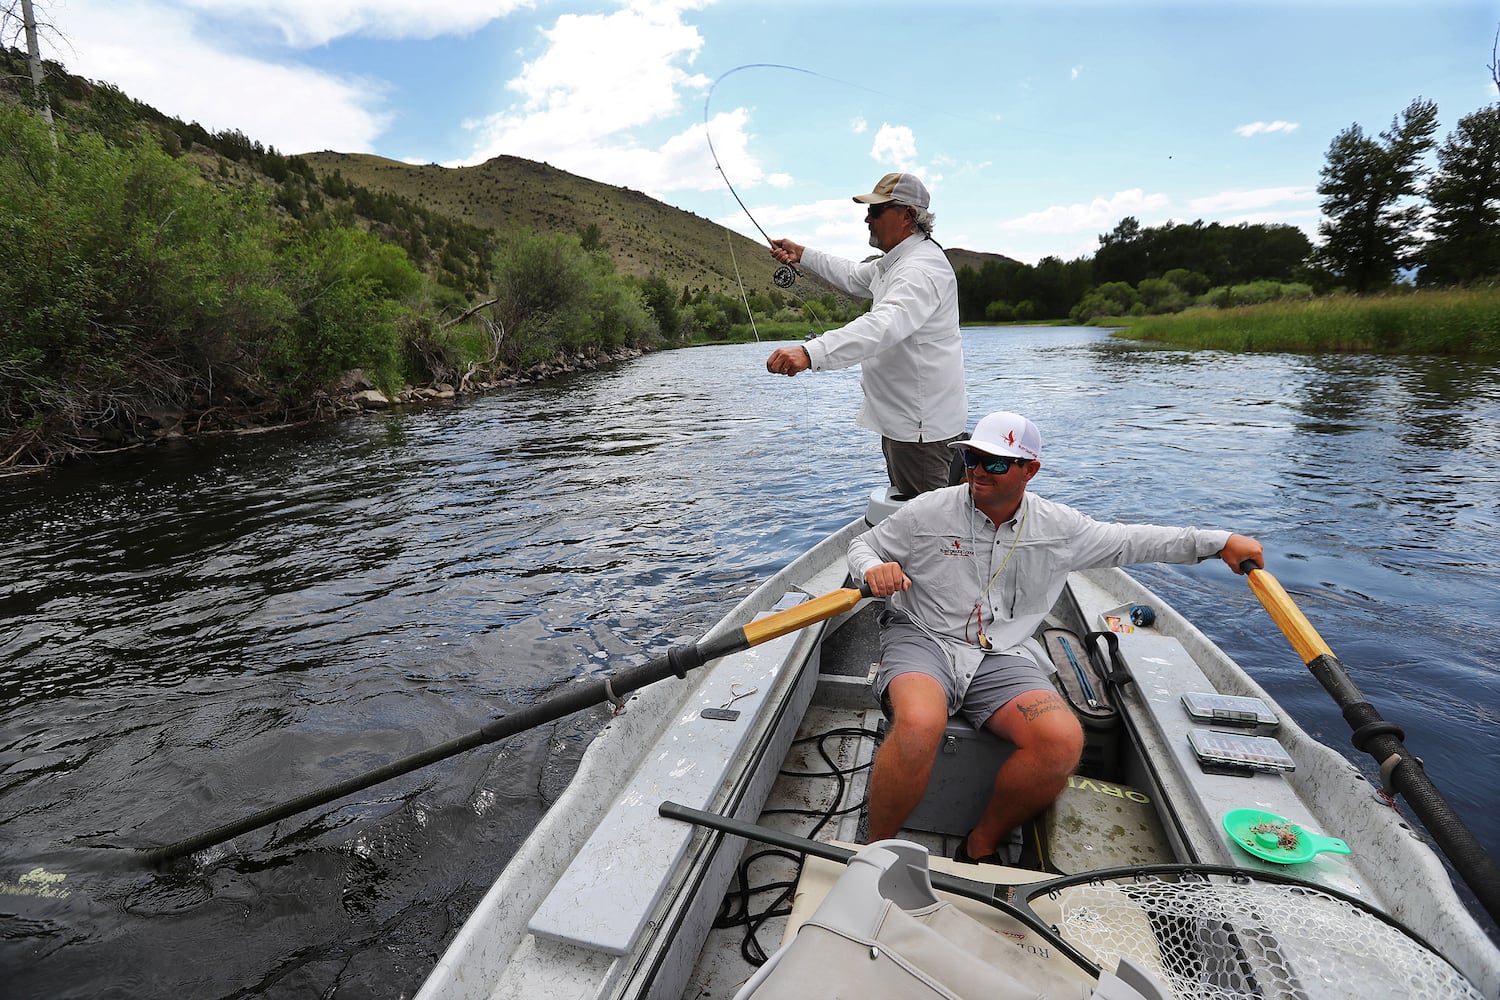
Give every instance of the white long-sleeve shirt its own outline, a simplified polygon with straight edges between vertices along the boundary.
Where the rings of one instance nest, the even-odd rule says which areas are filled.
[[[994,653],[1032,655],[1022,648],[1060,596],[1070,570],[1151,562],[1194,563],[1213,556],[1225,547],[1230,531],[1099,522],[1068,506],[1027,492],[1014,518],[997,526],[973,505],[967,484],[921,494],[850,543],[847,562],[854,579],[862,581],[871,568],[890,561],[898,562],[914,585],[887,598],[887,604],[935,638],[948,654],[957,692],[949,712],[957,711],[986,651],[977,645],[979,618]]]
[[[806,247],[800,260],[804,267],[845,293],[875,300],[871,310],[848,324],[804,343],[813,369],[838,369],[860,364],[863,401],[856,423],[888,438],[902,442],[935,441],[954,437],[966,429],[967,409],[956,277],[942,250],[932,241],[917,233],[872,262],[857,263]]]

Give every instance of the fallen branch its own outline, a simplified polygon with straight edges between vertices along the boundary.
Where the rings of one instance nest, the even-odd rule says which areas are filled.
[[[496,304],[499,300],[497,297],[492,299],[475,305],[458,316],[453,319],[441,324],[440,329],[446,329],[465,320],[480,310]]]

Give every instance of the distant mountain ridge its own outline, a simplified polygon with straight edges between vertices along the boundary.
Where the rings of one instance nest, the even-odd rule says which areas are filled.
[[[670,285],[738,295],[741,280],[749,291],[767,291],[776,266],[765,246],[695,214],[668,205],[632,189],[594,181],[540,162],[504,155],[471,167],[448,168],[433,164],[413,165],[373,155],[323,151],[299,154],[322,176],[335,173],[374,192],[405,198],[432,211],[502,234],[513,229],[574,233],[595,225],[618,270],[643,278],[659,273]],[[945,251],[956,270],[964,266],[977,268],[989,260],[1006,261],[1005,256],[954,248]]]
[[[299,155],[321,175],[340,174],[344,179],[379,193],[402,197],[433,211],[500,234],[516,230],[575,233],[597,225],[601,243],[621,271],[643,279],[657,273],[673,287],[738,294],[740,279],[749,290],[768,290],[776,264],[764,247],[705,218],[667,205],[634,190],[593,181],[543,163],[512,156],[500,156],[475,166],[454,168],[408,164],[373,155],[321,151]]]

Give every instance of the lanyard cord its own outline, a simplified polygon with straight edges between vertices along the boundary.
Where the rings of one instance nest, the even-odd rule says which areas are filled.
[[[979,630],[980,646],[987,648],[988,639],[983,630],[982,613],[982,605],[989,591],[1004,571],[1020,540],[1029,512],[1029,504],[1023,513],[1014,538],[1000,566],[981,590],[975,604],[975,610],[979,616]],[[973,521],[971,515],[971,551],[977,548],[973,528]]]

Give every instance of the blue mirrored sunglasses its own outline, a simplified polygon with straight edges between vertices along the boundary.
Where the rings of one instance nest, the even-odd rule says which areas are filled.
[[[971,469],[981,467],[988,473],[996,475],[1003,475],[1007,473],[1012,465],[1023,465],[1029,460],[1007,456],[992,456],[976,452],[969,449],[960,449],[961,454],[966,468]]]

